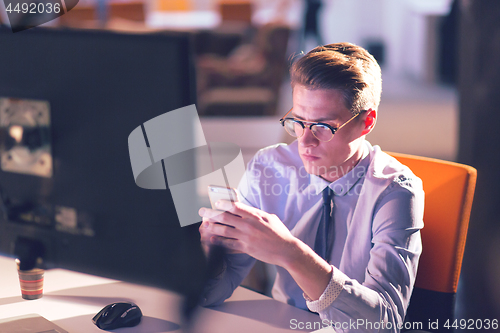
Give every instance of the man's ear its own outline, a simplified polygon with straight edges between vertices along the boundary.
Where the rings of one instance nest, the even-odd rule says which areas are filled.
[[[370,109],[367,110],[367,114],[365,119],[364,121],[365,127],[361,134],[364,135],[366,135],[370,133],[373,129],[376,123],[377,117],[377,111],[370,108]]]

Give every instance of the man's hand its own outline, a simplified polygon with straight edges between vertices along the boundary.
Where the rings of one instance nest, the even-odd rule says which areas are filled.
[[[285,266],[289,255],[295,246],[296,239],[277,216],[249,206],[242,203],[233,203],[229,201],[219,200],[217,208],[221,210],[214,210],[206,208],[200,209],[199,214],[204,218],[200,228],[201,239],[204,247],[211,244],[215,244],[224,246],[232,253],[237,253],[244,252],[257,259],[272,264]]]
[[[199,210],[199,214],[203,219],[199,229],[201,241],[201,244],[205,254],[208,257],[210,250],[213,245],[217,245],[219,244],[216,240],[217,235],[211,232],[209,227],[211,223],[220,223],[218,222],[209,222],[209,219],[204,217],[204,212],[208,210],[212,211],[214,215],[219,214],[225,213],[223,211],[208,209],[210,208],[202,208]],[[226,248],[226,253],[242,253],[241,251],[237,251]]]
[[[238,202],[236,203],[220,200],[215,206],[223,212],[202,207],[198,213],[204,218],[200,230],[202,241],[206,244],[215,244],[224,246],[231,252],[243,252],[263,262],[278,265],[286,269],[304,292],[311,298],[315,300],[319,298],[328,284],[332,275],[332,267],[308,246],[292,235],[290,231],[277,216]]]

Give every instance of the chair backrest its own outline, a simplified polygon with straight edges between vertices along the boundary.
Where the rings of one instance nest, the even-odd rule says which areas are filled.
[[[472,167],[466,165],[435,159],[396,153],[388,153],[408,167],[422,180],[425,193],[424,228],[421,232],[423,245],[423,252],[420,259],[416,287],[439,292],[456,292],[462,261],[474,191],[477,171]]]
[[[278,22],[272,22],[261,26],[258,30],[253,42],[253,43],[262,53],[266,60],[266,67],[262,74],[260,81],[266,85],[272,87],[277,94],[281,86],[288,67],[286,59],[287,59],[287,50],[290,33],[290,28],[288,25]]]
[[[454,299],[458,284],[465,244],[476,181],[477,172],[475,168],[466,165],[430,158],[389,152],[389,154],[411,169],[422,180],[425,194],[424,227],[421,232],[423,248],[419,264],[415,287],[418,295],[413,294],[410,303],[410,308],[416,303],[429,306],[427,298],[436,299],[443,295],[450,298],[441,304],[452,308],[442,311],[443,315],[447,317],[453,315]],[[414,296],[421,300],[414,300]]]

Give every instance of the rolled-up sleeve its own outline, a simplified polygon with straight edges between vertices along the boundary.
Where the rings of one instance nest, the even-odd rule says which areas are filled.
[[[372,241],[369,259],[364,281],[360,282],[349,277],[334,267],[331,280],[327,287],[319,299],[315,301],[306,298],[308,307],[311,311],[318,312],[321,318],[342,324],[336,326],[336,331],[345,332],[399,332],[402,326],[415,281],[417,271],[418,261],[422,250],[420,230],[423,226],[423,214],[424,196],[423,191],[409,188],[395,182],[390,185],[382,194],[378,200],[373,212]]]

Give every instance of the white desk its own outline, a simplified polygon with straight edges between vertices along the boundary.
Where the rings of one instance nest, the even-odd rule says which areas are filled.
[[[180,307],[182,298],[177,294],[159,289],[132,284],[59,269],[45,271],[44,295],[41,299],[29,301],[21,298],[16,266],[13,259],[0,256],[0,319],[9,318],[33,313],[37,313],[71,333],[80,333],[103,332],[94,325],[91,320],[94,315],[106,305],[118,301],[131,301],[139,305],[143,313],[143,318],[140,324],[133,328],[125,328],[115,331],[126,333],[130,332],[139,333],[185,332],[181,324]],[[240,287],[222,306],[211,308],[200,308],[191,332],[201,333],[206,332],[222,333],[227,332],[253,333],[278,332],[296,332],[300,330],[290,328],[290,320],[295,319],[299,322],[311,322],[320,321],[318,316]]]

